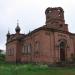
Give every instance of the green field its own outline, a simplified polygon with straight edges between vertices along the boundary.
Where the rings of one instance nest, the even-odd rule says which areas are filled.
[[[69,67],[49,67],[46,65],[39,65],[25,64],[16,64],[18,65],[14,64],[10,64],[4,63],[5,64],[1,63],[0,66],[0,75],[75,75],[75,68],[73,67],[67,68]]]

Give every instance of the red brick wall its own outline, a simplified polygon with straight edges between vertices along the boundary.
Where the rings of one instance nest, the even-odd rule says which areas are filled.
[[[7,42],[6,49],[6,61],[11,62],[15,62],[16,60],[16,50],[17,46],[16,45],[16,41],[8,43]],[[8,50],[12,49],[11,50],[14,48],[14,54],[12,55],[8,55]]]

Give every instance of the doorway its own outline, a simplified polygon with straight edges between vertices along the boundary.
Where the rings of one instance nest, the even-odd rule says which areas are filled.
[[[60,45],[60,61],[65,61],[65,49],[66,45],[65,42],[61,42]]]

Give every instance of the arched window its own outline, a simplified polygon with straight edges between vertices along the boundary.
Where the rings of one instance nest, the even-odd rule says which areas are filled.
[[[27,54],[27,47],[26,43],[23,47],[22,52],[23,54]]]
[[[32,50],[31,44],[28,44],[28,54],[31,54],[31,50]]]
[[[65,48],[65,44],[66,43],[62,42],[60,44],[60,49],[64,49]]]
[[[61,61],[65,61],[65,52],[66,46],[65,42],[61,42],[59,48],[60,46],[60,59]]]
[[[23,46],[22,53],[25,54],[30,54],[32,49],[31,44],[26,44]]]
[[[40,45],[40,44],[37,40],[35,43],[35,53],[38,54],[39,53]]]

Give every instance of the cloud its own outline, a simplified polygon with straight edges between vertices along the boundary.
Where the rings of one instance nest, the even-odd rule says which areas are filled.
[[[60,6],[64,8],[65,14],[64,12],[65,16],[66,23],[70,24],[69,25],[69,29],[71,32],[75,32],[75,28],[74,30],[75,26],[74,19],[75,19],[74,15],[75,11],[74,7],[75,5],[75,1],[73,0],[69,1],[71,0],[0,0],[0,38],[1,36],[0,41],[0,48],[5,49],[6,35],[8,31],[8,29],[9,29],[11,33],[15,33],[15,30],[17,19],[19,19],[19,23],[22,31],[20,32],[24,33],[28,33],[30,29],[31,32],[32,30],[45,24],[45,14],[44,12],[47,7],[56,7]]]

